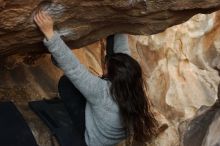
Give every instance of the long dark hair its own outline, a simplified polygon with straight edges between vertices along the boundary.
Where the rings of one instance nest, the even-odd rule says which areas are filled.
[[[113,98],[118,105],[120,110],[124,126],[129,137],[134,141],[141,142],[145,142],[151,140],[152,136],[155,136],[158,124],[152,113],[150,109],[150,104],[147,98],[146,93],[146,86],[144,82],[142,74],[142,70],[138,62],[127,54],[120,53],[116,53],[111,56],[107,61],[107,72],[108,70],[107,76],[111,83],[110,92]]]

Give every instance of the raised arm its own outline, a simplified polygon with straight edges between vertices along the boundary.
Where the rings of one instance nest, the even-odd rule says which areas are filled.
[[[122,53],[126,54],[131,55],[129,48],[128,41],[128,36],[125,34],[115,34],[114,39],[114,53]]]
[[[49,29],[53,23],[49,22],[52,21],[52,20],[49,15],[41,12],[40,13],[36,15],[35,20],[38,25],[42,31],[45,35],[47,39],[43,40],[45,45],[52,54],[55,59],[58,63],[60,68],[64,71],[65,74],[70,80],[85,97],[88,101],[95,104],[99,102],[97,98],[98,97],[103,93],[103,88],[104,81],[98,77],[90,73],[79,61],[69,48],[60,37],[58,33],[57,32],[53,32],[53,29],[51,30],[44,29],[45,25],[49,25]],[[44,24],[46,23],[52,23],[50,24]]]

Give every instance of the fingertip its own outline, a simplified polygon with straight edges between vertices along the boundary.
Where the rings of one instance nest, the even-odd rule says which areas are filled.
[[[35,15],[34,18],[34,20],[37,20],[37,15]]]
[[[36,16],[36,21],[38,24],[41,23],[41,20],[39,15]]]
[[[39,14],[37,14],[36,16],[37,20],[39,18]]]
[[[41,14],[45,15],[46,12],[45,11],[41,11]]]
[[[38,13],[38,16],[42,15],[42,12],[40,10]]]
[[[39,20],[40,19],[42,18],[42,14],[40,12],[38,15]]]
[[[38,16],[41,10],[40,9],[36,12],[37,14]]]

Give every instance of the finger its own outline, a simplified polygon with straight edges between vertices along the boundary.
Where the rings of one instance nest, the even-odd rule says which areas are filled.
[[[38,21],[35,15],[34,18],[34,22],[38,23],[36,22]]]
[[[39,22],[41,22],[41,20],[39,14],[39,12],[36,16],[36,20]]]
[[[46,12],[42,12],[44,13],[44,16],[47,20],[52,21],[52,19],[50,15]]]
[[[46,16],[48,20],[49,21],[53,22],[53,20],[51,16],[48,15]]]
[[[48,15],[46,15],[48,21],[52,22],[53,24],[53,19]]]
[[[37,10],[35,15],[38,16],[41,12],[43,10],[39,9]]]
[[[41,15],[44,20],[48,20],[47,19],[46,15],[44,11],[43,12],[42,10]]]
[[[40,24],[38,20],[35,20],[36,25],[40,28],[41,26],[41,22]]]
[[[42,12],[39,12],[37,16],[38,16],[39,20],[43,23],[44,22],[44,18]]]
[[[35,17],[36,22],[39,26],[43,24],[42,23],[41,18],[40,20],[38,13]]]
[[[34,14],[34,20],[38,20],[36,19],[38,12],[38,11],[35,11]]]
[[[34,20],[37,24],[38,22],[37,13],[36,15],[35,13]]]

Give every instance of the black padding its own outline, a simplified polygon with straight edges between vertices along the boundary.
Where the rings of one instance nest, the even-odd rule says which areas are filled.
[[[56,137],[58,141],[61,146],[82,146],[82,143],[76,143],[79,142],[78,137],[76,137],[77,133],[73,133],[77,131],[73,130],[73,126],[72,121],[63,103],[60,99],[54,99],[52,100],[46,100],[29,102],[29,105],[31,108],[41,119],[50,129],[52,133]]]
[[[37,146],[37,144],[31,131],[21,114],[16,107],[12,102],[0,102],[0,146]]]

